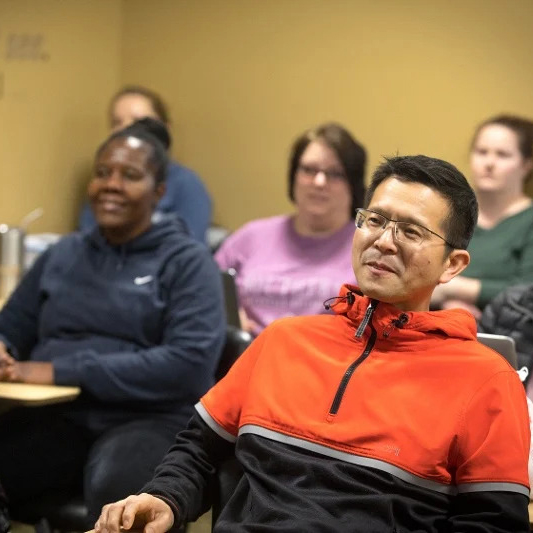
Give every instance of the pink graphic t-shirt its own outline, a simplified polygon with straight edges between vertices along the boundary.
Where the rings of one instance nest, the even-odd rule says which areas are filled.
[[[250,222],[227,238],[214,256],[221,270],[233,268],[237,271],[236,280],[240,304],[250,319],[257,323],[259,327],[255,334],[275,319],[283,317],[324,313],[323,301],[337,295],[342,283],[356,283],[351,263],[351,246],[355,228],[352,220],[335,233],[326,237],[306,237],[295,233],[291,216],[277,216]]]

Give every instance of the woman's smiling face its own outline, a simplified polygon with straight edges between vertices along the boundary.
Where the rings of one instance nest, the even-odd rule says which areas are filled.
[[[111,244],[120,244],[130,240],[147,230],[151,223],[152,214],[164,191],[164,184],[156,183],[155,170],[150,162],[152,147],[135,136],[113,138],[98,154],[95,162],[93,177],[88,186],[88,197],[99,227]]]

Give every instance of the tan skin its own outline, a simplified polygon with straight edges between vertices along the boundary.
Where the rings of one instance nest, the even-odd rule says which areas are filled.
[[[443,240],[431,234],[425,241],[416,246],[396,242],[389,225],[382,234],[373,236],[362,230],[356,230],[354,234],[352,258],[354,271],[363,292],[367,295],[392,304],[400,309],[408,311],[428,311],[432,292],[436,285],[450,280],[457,275],[469,264],[469,253],[464,250],[454,250],[447,255]],[[442,235],[444,230],[442,224],[448,213],[449,207],[447,202],[440,194],[421,184],[402,182],[391,176],[378,186],[368,207],[393,219],[418,223]],[[169,530],[175,521],[171,507],[163,500],[148,494],[139,494],[105,506],[95,526],[96,533],[118,533],[122,530],[138,529],[148,533],[163,533]]]
[[[146,533],[163,533],[169,530],[174,524],[174,515],[172,509],[166,502],[161,499],[145,493],[138,495],[129,497],[112,504],[104,505],[102,512],[95,525],[95,531],[98,533],[118,533],[122,530],[142,530]]]
[[[444,241],[435,235],[429,234],[423,242],[417,245],[397,242],[392,233],[392,223],[378,236],[370,234],[362,229],[356,230],[354,234],[352,263],[359,286],[365,295],[390,303],[405,311],[429,311],[432,292],[438,284],[447,282],[459,274],[469,264],[469,253],[465,250],[453,250],[447,254]],[[383,181],[376,189],[368,208],[391,219],[412,222],[423,226],[445,237],[443,223],[449,211],[448,201],[434,190],[420,183],[401,182],[393,176]]]
[[[164,184],[156,184],[154,170],[149,162],[152,147],[137,138],[121,137],[111,141],[99,154],[96,161],[93,178],[88,186],[88,196],[101,232],[110,244],[119,245],[129,241],[143,233],[150,227],[153,210],[164,193]],[[16,382],[51,385],[55,383],[53,364],[49,362],[17,361],[8,353],[4,344],[0,342],[0,381]]]

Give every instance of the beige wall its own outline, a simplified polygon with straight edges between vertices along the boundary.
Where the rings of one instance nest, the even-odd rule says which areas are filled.
[[[338,120],[350,128],[369,150],[371,170],[383,154],[420,152],[448,159],[467,172],[467,145],[476,122],[494,113],[507,110],[533,117],[533,59],[532,50],[533,4],[532,0],[415,0],[399,2],[392,0],[121,0],[0,0],[0,222],[17,223],[26,212],[41,204],[46,214],[32,231],[67,231],[74,227],[84,179],[95,146],[106,132],[105,110],[109,96],[121,83],[134,82],[153,86],[168,100],[174,119],[175,155],[200,173],[213,194],[216,220],[234,229],[249,219],[290,210],[286,195],[286,161],[291,141],[304,129],[326,120]],[[42,59],[6,59],[10,34],[43,35]]]
[[[91,154],[105,132],[104,111],[109,95],[118,85],[121,36],[121,0],[0,0],[0,222],[18,224],[24,215],[39,205],[44,208],[44,216],[30,227],[30,231],[51,231],[64,232],[73,228],[84,186]]]
[[[412,1],[380,0],[156,0],[128,0],[124,14],[122,80],[149,84],[162,92],[170,103],[175,118],[176,155],[201,173],[214,195],[217,221],[234,228],[254,217],[278,213],[290,208],[286,198],[286,160],[290,143],[303,129],[332,118],[347,125],[369,150],[371,168],[383,154],[421,152],[451,160],[466,172],[467,168],[467,145],[475,124],[487,116],[504,110],[533,116],[533,56],[532,52],[533,2],[529,0],[418,0]]]

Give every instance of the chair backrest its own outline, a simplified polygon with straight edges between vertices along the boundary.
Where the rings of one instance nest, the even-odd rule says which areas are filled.
[[[216,381],[222,379],[237,359],[243,353],[253,340],[251,334],[229,324],[226,328],[226,339],[225,343],[215,376]]]
[[[484,333],[478,333],[477,336],[478,341],[495,350],[508,360],[511,365],[516,369],[518,368],[518,361],[514,339],[509,336]]]
[[[235,278],[236,274],[235,269],[229,269],[221,272],[225,305],[226,317],[227,324],[241,329],[241,322],[239,312],[239,305],[237,289]]]

